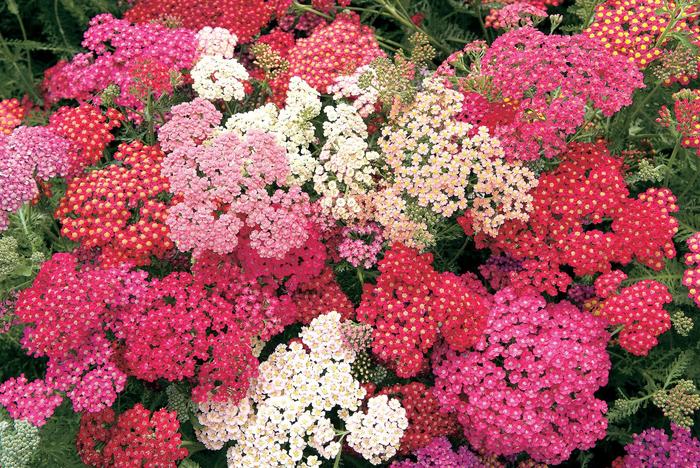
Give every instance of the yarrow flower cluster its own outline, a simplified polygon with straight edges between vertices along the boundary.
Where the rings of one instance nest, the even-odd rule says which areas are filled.
[[[382,249],[383,240],[382,229],[375,223],[369,223],[363,226],[350,226],[343,228],[342,234],[344,238],[338,246],[338,254],[356,268],[360,266],[367,269],[371,268],[377,263],[378,255]]]
[[[14,409],[16,418],[29,417],[37,408],[41,408],[35,420],[41,425],[61,400],[60,395],[57,400],[54,391],[64,392],[71,400],[76,411],[96,412],[112,405],[126,384],[126,376],[114,362],[114,350],[107,339],[107,329],[114,319],[115,312],[143,294],[145,290],[145,272],[132,272],[125,266],[107,269],[97,269],[88,265],[80,265],[74,255],[60,252],[44,263],[32,286],[20,293],[15,310],[18,320],[27,325],[21,345],[33,356],[49,358],[45,379],[28,382],[22,378],[5,382],[1,393],[6,396],[27,395],[27,406],[15,407],[10,398],[7,403]],[[23,390],[26,385],[36,389],[29,391]]]
[[[695,233],[685,241],[690,252],[684,256],[685,263],[689,268],[683,273],[682,284],[688,288],[688,294],[689,298],[693,299],[696,305],[700,306],[700,233]]]
[[[172,91],[169,75],[192,67],[196,57],[197,43],[194,32],[183,28],[172,29],[160,24],[152,23],[134,25],[128,20],[115,18],[109,14],[101,14],[92,19],[82,44],[89,52],[77,54],[70,62],[62,61],[47,71],[43,85],[48,103],[56,103],[62,99],[91,100],[100,104],[100,94],[110,85],[116,85],[120,89],[114,103],[137,111],[142,109],[143,90],[144,78],[151,74],[165,73],[165,79],[159,80],[145,79],[150,84],[163,83],[158,87],[147,86],[148,91],[158,96]]]
[[[398,401],[385,398],[369,399],[367,414],[359,410],[365,391],[351,375],[350,366],[356,354],[344,346],[340,338],[341,317],[336,311],[317,317],[308,327],[303,328],[298,342],[278,346],[269,358],[260,365],[259,376],[250,388],[248,397],[236,405],[229,403],[200,405],[197,416],[201,426],[197,431],[197,437],[208,447],[217,448],[230,441],[234,443],[228,450],[228,466],[280,466],[319,467],[322,459],[334,458],[342,448],[330,416],[337,413],[345,424],[356,450],[371,452],[370,456],[378,460],[388,459],[397,446],[407,422],[404,411]],[[373,439],[371,443],[367,440],[366,431],[371,428]]]
[[[160,280],[151,281],[148,290],[138,303],[124,309],[114,327],[114,333],[123,343],[122,359],[126,370],[131,374],[146,381],[153,382],[160,378],[172,381],[192,379],[195,383],[192,393],[194,402],[240,400],[244,396],[251,379],[256,375],[257,361],[252,354],[250,343],[252,337],[241,328],[232,305],[216,294],[211,294],[188,273],[173,273]]]
[[[360,17],[355,12],[345,12],[340,14],[330,24],[322,24],[315,28],[308,38],[302,38],[296,41],[296,45],[290,51],[288,60],[290,64],[289,75],[300,77],[311,86],[321,92],[326,92],[328,87],[336,77],[350,74],[360,67],[368,64],[374,59],[384,55],[371,28],[360,24]]]
[[[659,112],[660,116],[657,120],[660,124],[666,127],[674,127],[676,131],[681,137],[681,146],[695,149],[696,154],[700,155],[700,90],[695,90],[683,89],[673,95],[674,104],[673,115],[666,105],[662,106]]]
[[[173,246],[165,221],[169,205],[158,198],[167,193],[169,188],[167,179],[161,175],[161,164],[165,155],[157,146],[147,146],[137,140],[128,144],[122,144],[113,157],[121,163],[74,178],[69,184],[54,216],[62,222],[61,233],[67,238],[80,243],[86,248],[101,248],[101,263],[108,265],[131,262],[137,265],[150,264],[152,256],[162,258]]]
[[[7,99],[0,100],[0,135],[4,134],[7,135],[11,134],[13,130],[21,124],[26,112],[25,107],[21,104],[19,100],[15,98]]]
[[[668,189],[650,189],[635,198],[630,198],[622,170],[622,160],[611,156],[604,142],[594,143],[572,143],[565,154],[561,155],[562,162],[555,170],[541,175],[537,187],[533,192],[533,209],[528,223],[518,221],[506,222],[494,240],[479,235],[477,243],[505,253],[521,262],[519,270],[508,273],[514,287],[533,286],[552,295],[558,290],[565,291],[572,279],[560,269],[565,265],[572,267],[576,276],[610,272],[612,263],[629,264],[633,259],[655,270],[663,269],[665,258],[673,258],[675,254],[673,238],[678,228],[678,222],[671,214],[678,210],[675,198]],[[604,219],[612,220],[608,229],[602,230]]]
[[[412,382],[404,385],[396,385],[382,389],[379,394],[398,399],[405,409],[408,420],[408,425],[401,440],[399,454],[406,455],[431,444],[435,438],[452,435],[456,433],[459,427],[455,415],[441,412],[439,403],[431,388],[419,382]]]
[[[559,154],[566,146],[566,137],[574,133],[584,121],[585,105],[589,103],[608,117],[631,103],[633,90],[643,87],[642,74],[623,58],[612,56],[598,42],[583,35],[566,36],[546,35],[531,27],[525,27],[503,34],[486,50],[478,61],[478,67],[472,66],[470,77],[476,84],[487,79],[488,86],[465,86],[464,91],[469,99],[478,99],[477,109],[482,108],[481,112],[463,112],[463,120],[478,125],[483,109],[493,113],[492,121],[486,122],[495,137],[500,140],[508,159],[535,160],[541,157],[551,158]]]
[[[395,188],[416,199],[419,206],[429,208],[436,213],[449,218],[456,212],[470,209],[474,228],[494,236],[503,222],[509,219],[527,220],[531,199],[527,192],[536,185],[535,174],[520,163],[506,163],[499,141],[489,136],[486,128],[481,127],[474,136],[468,137],[470,125],[453,119],[461,108],[462,96],[436,79],[427,79],[423,84],[424,90],[418,94],[412,106],[398,118],[394,125],[386,126],[379,144],[393,175]]]
[[[245,98],[245,91],[244,82],[249,78],[249,74],[243,65],[235,59],[231,58],[225,58],[220,55],[202,55],[197,61],[191,71],[191,75],[193,80],[193,88],[199,97],[210,100],[220,100],[226,101],[237,100],[239,101]]]
[[[217,28],[225,28],[237,36],[240,42],[244,44],[250,42],[271,19],[273,15],[282,15],[287,9],[291,2],[282,0],[273,1],[267,0],[195,0],[194,2],[184,3],[178,0],[137,0],[132,7],[125,13],[125,18],[136,23],[147,24],[154,22],[173,22],[186,28],[196,31],[206,27]]]
[[[463,352],[477,342],[485,325],[487,312],[480,299],[461,283],[459,277],[450,273],[437,273],[432,266],[432,256],[428,253],[419,255],[417,251],[401,245],[394,245],[379,263],[380,274],[375,285],[365,284],[362,301],[356,313],[358,321],[374,326],[372,351],[401,377],[412,377],[425,370],[427,363],[426,354],[437,342],[440,335],[451,349]]]
[[[700,464],[700,441],[692,436],[689,429],[671,424],[672,436],[668,435],[663,429],[651,428],[644,431],[640,434],[635,434],[633,442],[625,446],[626,454],[618,466],[625,468],[644,468],[652,466],[692,466]]]
[[[111,407],[97,414],[86,414],[82,416],[77,437],[78,454],[83,462],[91,466],[101,467],[116,466],[140,466],[149,465],[175,468],[179,461],[187,457],[189,451],[181,446],[181,435],[178,431],[180,426],[175,413],[163,409],[153,412],[138,404],[116,417]]]
[[[198,101],[194,104],[186,103],[175,107],[178,118],[167,123],[160,132],[164,135],[164,149],[170,150],[162,165],[162,172],[170,181],[170,191],[183,200],[170,208],[167,222],[173,239],[180,250],[193,250],[196,256],[207,250],[222,254],[232,252],[245,232],[253,248],[264,258],[281,258],[291,249],[303,246],[308,237],[307,226],[311,210],[308,197],[299,187],[293,186],[288,190],[277,189],[268,194],[267,188],[273,184],[284,186],[290,173],[285,151],[278,143],[274,135],[256,130],[248,132],[242,139],[232,132],[220,133],[203,143],[182,136],[193,134],[208,134],[207,123],[215,123],[201,119],[219,117],[210,103]],[[206,113],[194,111],[191,106],[208,108]],[[177,140],[170,136],[177,132],[181,133]]]
[[[482,468],[486,466],[479,458],[466,447],[462,446],[456,451],[453,450],[448,439],[444,437],[437,437],[426,446],[417,450],[415,454],[417,461],[400,461],[392,463],[391,468]]]
[[[8,214],[17,211],[23,204],[36,198],[40,193],[37,181],[47,181],[53,177],[68,175],[69,169],[69,152],[71,148],[71,142],[57,134],[47,127],[30,127],[20,126],[12,131],[8,136],[0,135],[0,232],[8,227]]]
[[[594,393],[607,382],[610,360],[605,350],[609,336],[602,320],[591,316],[566,302],[547,304],[541,295],[519,295],[509,287],[496,294],[486,330],[474,349],[461,354],[450,352],[434,364],[435,393],[444,411],[455,411],[468,440],[475,449],[493,455],[514,455],[525,450],[535,461],[555,464],[567,459],[573,450],[591,448],[596,441],[604,437],[607,426],[605,402],[596,398]]]

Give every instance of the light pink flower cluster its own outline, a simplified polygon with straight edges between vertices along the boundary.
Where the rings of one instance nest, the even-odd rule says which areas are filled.
[[[535,21],[538,22],[547,17],[546,9],[540,7],[526,2],[517,2],[506,5],[499,9],[492,9],[485,21],[485,26],[497,29],[504,29],[508,30],[528,26],[533,26]]]
[[[150,77],[178,72],[192,67],[196,58],[197,42],[194,31],[182,28],[172,29],[161,24],[151,23],[132,25],[129,21],[115,18],[109,14],[100,14],[91,20],[82,44],[89,52],[78,54],[69,62],[62,61],[47,71],[43,85],[46,91],[46,100],[53,104],[63,99],[75,99],[81,101],[94,99],[99,103],[99,94],[112,84],[119,86],[119,94],[115,101],[119,105],[139,110],[142,106],[138,92],[134,94],[134,89],[140,89],[145,84],[154,85]],[[152,90],[157,96],[170,91],[168,79],[161,83]]]
[[[8,136],[0,135],[0,231],[6,229],[8,224],[7,215],[16,211],[26,202],[33,200],[39,193],[36,179],[46,181],[53,177],[66,174],[69,168],[68,151],[72,146],[69,141],[57,135],[46,127],[28,127],[22,126],[17,128]]]
[[[487,329],[474,350],[463,353],[448,352],[442,359],[435,362],[433,370],[436,377],[435,392],[444,410],[455,411],[467,438],[474,448],[491,455],[513,455],[524,451],[537,461],[555,464],[567,459],[574,449],[588,449],[605,436],[607,425],[604,415],[607,408],[604,401],[596,399],[594,393],[607,382],[610,361],[605,349],[609,338],[604,321],[583,312],[567,302],[549,304],[539,295],[517,295],[513,289],[506,288],[495,295]]]
[[[364,268],[368,269],[375,265],[377,261],[377,257],[381,250],[383,242],[382,229],[375,223],[369,223],[363,226],[350,226],[343,228],[342,233],[343,238],[338,247],[338,252],[341,257],[346,260],[355,267],[362,265]]]
[[[171,152],[162,164],[163,173],[170,181],[171,191],[181,198],[170,210],[168,220],[172,238],[182,251],[192,250],[196,256],[207,250],[221,254],[232,253],[242,235],[249,239],[250,245],[261,257],[282,259],[289,250],[303,246],[308,238],[308,227],[311,208],[308,195],[298,188],[268,190],[272,185],[283,186],[291,172],[286,154],[273,134],[251,129],[242,139],[230,132],[219,133],[208,139],[221,116],[210,103],[200,100],[173,107],[174,118],[162,127],[160,136],[164,149]]]

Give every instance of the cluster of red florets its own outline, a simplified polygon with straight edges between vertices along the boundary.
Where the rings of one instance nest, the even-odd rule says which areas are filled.
[[[375,285],[365,284],[362,301],[357,311],[357,319],[374,327],[372,348],[375,354],[401,377],[415,376],[423,370],[426,364],[426,355],[441,335],[451,348],[457,351],[465,351],[478,340],[484,327],[487,312],[480,299],[471,292],[457,276],[450,273],[439,273],[432,268],[432,255],[427,253],[421,255],[415,250],[396,243],[379,263],[380,274]]]
[[[179,0],[138,0],[124,15],[125,19],[137,23],[147,23],[153,21],[174,22],[181,26],[196,31],[206,26],[226,28],[237,36],[239,43],[249,43],[274,16],[283,14],[292,2],[288,0],[196,0],[188,2],[183,2]]]
[[[177,462],[188,456],[187,449],[180,447],[181,443],[180,425],[177,419],[177,413],[163,409],[152,412],[139,403],[117,417],[111,408],[96,414],[84,414],[81,419],[77,440],[78,453],[84,463],[91,466],[100,467],[120,466],[127,467],[177,467]]]
[[[219,295],[210,293],[188,273],[172,273],[165,278],[153,280],[142,300],[123,310],[114,329],[116,337],[123,341],[122,357],[129,373],[141,379],[151,382],[161,378],[171,381],[192,379],[197,383],[192,392],[193,401],[201,402],[210,399],[217,401],[237,400],[243,397],[249,385],[251,378],[255,376],[258,364],[251,351],[251,337],[242,330],[232,306]]]
[[[336,311],[346,320],[352,319],[354,315],[354,308],[351,302],[347,296],[342,290],[335,279],[335,275],[330,267],[326,267],[319,275],[299,285],[293,296],[293,300],[296,306],[297,312],[297,321],[304,324],[308,324],[315,318],[329,311]]]
[[[520,261],[519,269],[508,273],[512,285],[517,287],[532,286],[553,295],[559,290],[564,291],[572,279],[559,269],[566,264],[573,268],[576,275],[589,275],[611,271],[611,263],[627,264],[634,259],[656,270],[663,269],[665,258],[673,258],[675,254],[673,239],[679,224],[670,214],[678,210],[675,197],[668,189],[649,189],[636,199],[629,198],[622,167],[623,161],[610,155],[604,143],[573,143],[562,157],[562,162],[554,171],[542,174],[538,186],[533,192],[533,209],[528,222],[510,221],[505,223],[496,239],[488,239],[482,235],[477,238],[480,245],[488,245]]]
[[[660,0],[607,0],[596,7],[592,24],[586,29],[585,34],[601,42],[614,55],[621,55],[633,62],[640,68],[645,68],[664,53],[663,46],[673,33],[679,33],[689,36],[691,41],[696,42],[700,37],[700,27],[696,22],[687,20],[687,16],[677,20],[675,11],[676,6]],[[660,42],[663,36],[666,40]]]
[[[681,135],[681,145],[687,148],[691,148],[695,149],[697,154],[700,155],[700,90],[693,90],[685,89],[673,95],[674,103],[674,108],[673,115],[665,104],[659,111],[660,117],[657,122],[666,127],[674,126],[676,131]]]
[[[619,343],[622,348],[635,355],[644,356],[658,343],[658,336],[670,329],[671,322],[669,313],[664,309],[664,305],[672,301],[672,297],[665,285],[653,280],[643,280],[623,289],[616,293],[622,281],[628,276],[619,270],[598,277],[595,283],[596,293],[602,300],[594,310],[613,327],[622,326],[619,335]]]
[[[447,436],[456,433],[459,427],[454,414],[441,413],[440,407],[437,399],[432,392],[431,388],[419,382],[413,382],[403,385],[396,385],[382,389],[377,395],[387,395],[391,398],[397,398],[405,410],[409,424],[402,438],[399,453],[405,455],[430,444],[435,437]]]
[[[110,130],[120,126],[124,117],[117,110],[110,108],[103,114],[99,108],[88,104],[84,104],[78,107],[61,107],[51,115],[48,127],[56,134],[73,142],[74,146],[68,154],[71,167],[70,174],[75,175],[82,171],[85,167],[96,164],[102,157],[105,147],[115,139]]]
[[[0,135],[4,134],[8,135],[12,133],[13,129],[20,125],[25,115],[26,111],[25,107],[20,102],[17,98],[8,99],[0,100]]]
[[[566,460],[574,449],[589,449],[606,434],[605,402],[595,398],[595,392],[607,382],[610,361],[605,349],[609,336],[602,320],[584,312],[567,302],[549,304],[539,295],[519,295],[509,287],[496,294],[484,335],[471,351],[461,354],[448,351],[435,361],[433,371],[436,378],[434,391],[444,411],[455,411],[470,445],[486,455],[513,455],[526,451],[534,460],[556,464]]]
[[[319,91],[326,92],[326,88],[333,83],[335,78],[341,75],[351,74],[358,68],[369,63],[376,58],[384,55],[379,46],[372,28],[361,24],[359,16],[354,13],[341,13],[329,24],[323,23],[316,28],[309,37],[297,40],[295,47],[290,51],[288,59],[290,63],[289,76],[298,76]]]
[[[166,224],[168,204],[158,198],[169,191],[168,179],[161,175],[161,163],[165,155],[157,146],[146,146],[137,140],[128,144],[121,144],[113,159],[122,162],[75,178],[68,185],[65,196],[61,200],[54,216],[62,222],[61,234],[71,240],[79,243],[86,248],[100,248],[102,264],[109,265],[127,262],[137,265],[148,265],[152,257],[161,258],[174,246],[168,235],[169,231]]]

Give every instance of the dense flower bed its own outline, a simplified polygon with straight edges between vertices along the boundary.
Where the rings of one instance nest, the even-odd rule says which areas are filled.
[[[20,363],[3,371],[0,392],[0,467],[23,467],[78,463],[101,467],[255,467],[388,466],[395,468],[578,465],[627,467],[700,466],[695,412],[700,406],[696,313],[700,303],[699,68],[700,8],[688,2],[578,1],[564,17],[559,0],[491,3],[488,11],[470,2],[231,0],[134,0],[119,17],[103,12],[90,20],[79,52],[46,68],[36,97],[0,99],[0,354]],[[481,39],[467,40],[468,25],[480,25]]]

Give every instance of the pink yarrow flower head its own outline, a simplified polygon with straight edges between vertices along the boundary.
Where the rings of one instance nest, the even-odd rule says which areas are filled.
[[[0,403],[9,413],[13,419],[21,419],[26,420],[36,426],[41,426],[45,424],[47,419],[51,417],[56,407],[60,405],[63,399],[48,385],[44,381],[40,379],[29,382],[23,374],[16,378],[11,378],[0,385]]]
[[[610,361],[606,351],[609,335],[605,329],[605,322],[566,302],[547,304],[542,296],[535,294],[519,295],[510,287],[495,294],[487,328],[473,350],[462,353],[447,352],[433,364],[433,372],[436,378],[434,391],[443,409],[456,412],[468,440],[475,449],[489,455],[514,455],[525,451],[536,461],[555,464],[566,460],[574,449],[588,449],[605,436],[607,425],[604,415],[607,409],[605,402],[596,398],[594,393],[607,382]]]
[[[671,423],[672,436],[668,435],[663,429],[653,428],[648,429],[639,434],[635,434],[632,442],[625,447],[626,453],[621,463],[622,468],[671,467],[681,467],[700,466],[700,441],[692,436],[689,429]]]

